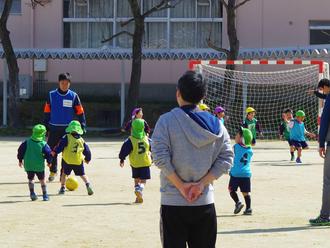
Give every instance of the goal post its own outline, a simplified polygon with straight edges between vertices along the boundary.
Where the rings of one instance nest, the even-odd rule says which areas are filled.
[[[226,110],[227,117],[226,126],[229,130],[231,135],[236,131],[245,116],[245,109],[249,106],[255,107],[257,113],[256,118],[260,121],[266,139],[274,139],[278,137],[278,127],[281,121],[281,114],[284,109],[291,108],[295,112],[300,109],[306,111],[306,129],[317,133],[319,120],[323,106],[323,101],[312,95],[307,94],[308,90],[316,88],[319,80],[323,78],[329,78],[329,64],[321,60],[299,60],[301,59],[289,60],[284,59],[272,60],[261,59],[259,60],[189,60],[189,70],[196,70],[203,74],[203,76],[207,83],[207,93],[204,101],[212,110],[218,105],[222,105]],[[236,65],[235,71],[226,70],[226,65]]]

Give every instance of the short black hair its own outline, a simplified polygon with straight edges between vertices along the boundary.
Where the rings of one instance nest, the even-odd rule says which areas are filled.
[[[177,88],[178,88],[183,99],[184,100],[190,103],[197,104],[203,99],[206,94],[206,84],[201,74],[198,73],[193,71],[188,71],[179,79]]]
[[[325,86],[330,87],[330,83],[329,79],[323,78],[325,79],[321,79],[318,84],[318,88],[323,88]]]
[[[287,113],[285,114],[289,113],[293,114],[293,110],[289,108],[288,108],[284,110],[283,113]]]
[[[70,73],[66,72],[67,73],[63,73],[59,74],[58,79],[58,81],[67,80],[71,82],[71,77]]]

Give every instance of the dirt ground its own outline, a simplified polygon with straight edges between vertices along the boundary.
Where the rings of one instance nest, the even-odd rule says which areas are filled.
[[[0,247],[130,247],[160,247],[159,228],[159,170],[152,166],[152,178],[148,183],[145,190],[145,202],[141,205],[133,204],[134,197],[130,168],[127,163],[123,169],[119,167],[118,157],[121,141],[97,140],[87,140],[93,153],[92,162],[86,166],[86,171],[92,183],[95,192],[94,196],[88,196],[85,187],[80,179],[80,186],[75,192],[68,192],[63,196],[58,196],[59,182],[49,183],[50,202],[43,202],[40,198],[35,202],[30,202],[26,176],[23,169],[17,166],[16,153],[21,139],[1,139],[0,142],[0,242]],[[315,143],[311,143],[311,150],[303,152],[303,166],[288,161],[289,153],[285,142],[259,142],[254,150],[252,188],[252,206],[254,211],[252,216],[233,215],[233,203],[227,191],[228,175],[224,176],[215,183],[216,193],[216,206],[218,218],[218,232],[217,247],[227,248],[234,247],[268,247],[288,247],[292,248],[305,247],[329,247],[330,228],[309,227],[308,219],[318,215],[321,201],[322,171],[322,159],[318,156]],[[36,192],[41,193],[40,185],[36,183]]]

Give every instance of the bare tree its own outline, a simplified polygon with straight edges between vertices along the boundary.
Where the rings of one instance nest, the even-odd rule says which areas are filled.
[[[209,47],[226,54],[227,60],[237,60],[239,53],[240,45],[237,34],[236,23],[236,13],[237,9],[252,0],[219,0],[223,7],[226,11],[227,15],[227,33],[229,41],[229,49],[222,48],[215,45],[211,40],[211,32],[210,34],[207,43]],[[241,104],[242,87],[237,84],[232,84],[232,77],[233,75],[232,70],[235,70],[235,65],[229,63],[226,67],[226,71],[224,77],[224,81],[222,85],[223,89],[221,90],[222,92],[229,91],[230,97],[226,100],[222,100],[225,101],[220,103],[225,106],[231,117],[229,120],[229,132],[233,135],[236,130],[237,126],[230,125],[230,121],[241,117],[242,112],[233,106],[236,105]]]
[[[139,0],[128,0],[133,17],[126,21],[121,23],[121,27],[125,26],[134,21],[134,34],[127,31],[123,31],[116,34],[109,38],[102,41],[102,43],[107,42],[120,35],[124,34],[128,35],[133,38],[132,53],[132,68],[131,72],[130,83],[128,93],[128,100],[126,109],[125,114],[124,123],[129,119],[131,110],[137,106],[139,97],[140,84],[141,78],[142,60],[142,56],[143,38],[144,32],[145,18],[149,16],[153,13],[159,11],[170,8],[173,8],[183,0],[162,0],[157,4],[148,10],[146,10],[143,14],[139,4]]]
[[[236,0],[223,0],[219,0],[222,5],[226,11],[227,15],[227,33],[229,41],[229,50],[227,49],[218,47],[212,42],[210,36],[207,40],[207,43],[209,47],[226,54],[228,60],[235,60],[238,58],[239,50],[239,41],[237,36],[236,21],[236,10],[251,0],[242,0],[244,1]],[[235,66],[233,65],[228,65],[227,69],[235,70]]]
[[[10,127],[17,127],[19,124],[18,106],[19,98],[19,77],[18,79],[19,72],[19,68],[10,37],[10,32],[7,27],[7,24],[12,5],[13,0],[5,0],[4,3],[0,19],[0,37],[2,45],[4,51],[4,55],[8,66],[9,76],[8,106],[9,119],[8,123]],[[31,0],[31,6],[35,7],[38,5],[44,6],[44,5],[52,0]]]

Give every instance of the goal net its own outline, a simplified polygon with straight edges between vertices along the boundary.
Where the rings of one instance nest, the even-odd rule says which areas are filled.
[[[247,107],[253,107],[256,111],[256,118],[260,123],[264,139],[279,139],[279,126],[282,120],[282,112],[286,109],[291,108],[294,114],[297,110],[302,110],[306,113],[305,122],[305,126],[308,131],[317,133],[318,129],[318,117],[321,112],[322,102],[313,94],[309,94],[308,91],[316,88],[319,80],[324,77],[328,77],[328,65],[322,61],[308,61],[296,60],[292,61],[280,60],[275,61],[259,60],[223,61],[212,60],[210,61],[190,61],[190,69],[194,69],[202,73],[204,79],[207,83],[207,93],[204,103],[208,105],[213,113],[215,106],[221,106],[225,108],[225,125],[232,137],[234,137],[235,133],[246,117],[245,111]],[[229,70],[225,68],[227,64],[236,65],[235,70]]]

